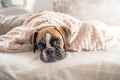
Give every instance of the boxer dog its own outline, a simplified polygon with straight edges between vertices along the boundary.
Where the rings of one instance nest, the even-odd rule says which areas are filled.
[[[69,44],[67,40],[68,39],[70,39],[67,37],[70,37],[70,29],[66,28],[67,27],[63,27],[57,26],[59,27],[46,27],[34,32],[33,37],[32,35],[31,43],[33,46],[33,51],[35,54],[36,50],[39,50],[41,54],[40,55],[40,59],[45,62],[54,62],[62,59],[65,58],[66,55],[65,50],[66,52],[66,47],[70,45]]]
[[[36,30],[38,30],[31,34],[33,34],[32,36],[31,43],[33,46],[33,52],[35,53],[36,50],[39,50],[41,54],[40,55],[41,60],[45,61],[46,62],[52,62],[60,60],[64,58],[65,58],[66,54],[65,52],[68,51],[81,51],[86,50],[90,51],[107,49],[112,47],[118,44],[119,40],[119,37],[114,37],[118,34],[110,34],[111,32],[106,25],[100,22],[96,21],[81,21],[73,17],[72,16],[57,12],[50,12],[46,11],[48,12],[42,12],[39,14],[37,14],[32,17],[31,17],[26,21],[25,26],[29,26]],[[115,31],[117,31],[116,29]]]

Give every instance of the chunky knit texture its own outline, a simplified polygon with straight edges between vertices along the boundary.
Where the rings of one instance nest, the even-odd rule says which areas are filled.
[[[81,21],[69,15],[61,13],[48,11],[43,11],[45,12],[42,12],[34,14],[27,19],[25,20],[24,24],[13,29],[6,34],[0,36],[0,51],[9,52],[20,52],[32,50],[30,42],[30,38],[34,31],[39,30],[42,28],[47,27],[53,27],[60,26],[69,27],[71,30],[71,37],[69,41],[68,42],[70,43],[70,47],[67,48],[67,50],[81,51],[82,50],[95,50],[106,49],[114,46],[118,44],[119,42],[119,36],[120,32],[119,31],[120,29],[118,28],[109,27],[106,25],[100,22],[94,21]]]
[[[120,28],[118,27],[110,27],[106,25],[103,23],[96,21],[86,21],[82,23],[79,27],[79,29],[76,35],[75,36],[74,40],[71,42],[71,47],[69,49],[76,51],[80,51],[79,52],[82,50],[86,50],[90,51],[89,50],[93,51],[94,50],[98,50],[107,49],[112,47],[118,44],[119,44],[120,36],[120,31],[119,33]]]

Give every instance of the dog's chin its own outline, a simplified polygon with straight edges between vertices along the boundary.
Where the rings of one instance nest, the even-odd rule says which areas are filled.
[[[65,53],[67,52],[63,51],[57,50],[56,53],[49,54],[45,53],[46,52],[41,53],[40,58],[43,62],[49,63],[59,61],[65,58],[67,54]]]

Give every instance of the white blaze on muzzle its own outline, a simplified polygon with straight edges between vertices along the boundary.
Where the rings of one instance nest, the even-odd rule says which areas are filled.
[[[50,40],[52,36],[50,33],[45,33],[45,40],[47,49],[50,48],[51,48],[50,41]],[[44,61],[48,61],[48,59],[46,53],[46,49],[44,49],[42,53]]]
[[[45,36],[46,44],[47,48],[51,48],[50,41],[50,40],[52,36],[50,33],[46,33]]]

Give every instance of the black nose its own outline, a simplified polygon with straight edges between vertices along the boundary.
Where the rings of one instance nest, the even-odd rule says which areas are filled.
[[[42,61],[47,62],[53,62],[61,60],[65,58],[66,54],[65,52],[57,49],[57,50],[53,47],[54,48],[49,48],[45,49],[45,54],[41,53],[40,58]]]
[[[53,48],[48,48],[46,51],[46,53],[50,54],[51,53],[55,53],[55,49]]]

